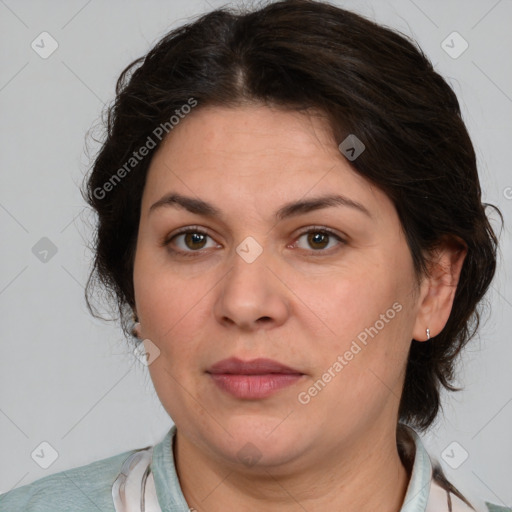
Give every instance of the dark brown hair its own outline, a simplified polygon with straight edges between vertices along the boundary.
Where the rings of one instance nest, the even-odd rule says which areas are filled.
[[[453,391],[454,366],[457,355],[476,332],[480,317],[477,307],[495,274],[497,241],[482,203],[474,149],[463,121],[455,93],[413,41],[356,14],[326,3],[309,0],[282,0],[254,10],[217,9],[168,33],[144,56],[131,63],[118,78],[115,103],[108,109],[106,123],[107,133],[87,181],[84,196],[98,217],[94,265],[85,290],[89,310],[96,316],[91,303],[93,284],[100,284],[114,299],[125,334],[129,334],[131,315],[134,306],[133,265],[142,194],[152,154],[160,147],[154,129],[165,126],[172,137],[171,119],[193,98],[198,106],[238,106],[247,101],[299,111],[320,110],[327,118],[337,145],[352,133],[365,144],[366,150],[351,163],[355,171],[385,192],[395,205],[409,245],[418,278],[428,271],[428,256],[443,239],[462,240],[468,249],[451,313],[444,330],[427,343],[412,340],[398,420],[423,430],[431,425],[439,411],[441,386]],[[127,170],[126,164],[138,149],[148,144],[148,136],[156,143],[147,156]]]

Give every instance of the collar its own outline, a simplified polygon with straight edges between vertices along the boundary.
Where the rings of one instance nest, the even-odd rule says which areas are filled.
[[[173,425],[162,441],[155,446],[152,468],[158,500],[163,505],[162,512],[184,511],[189,511],[190,509],[182,492],[175,466],[174,455],[174,442],[176,431],[176,425]]]
[[[399,512],[427,512],[427,505],[429,498],[431,487],[433,470],[430,458],[422,443],[420,438],[416,432],[411,428],[404,425],[406,431],[414,443],[414,451],[412,454],[412,470],[411,475],[402,507]]]
[[[116,512],[157,512],[190,511],[189,507],[182,492],[174,461],[173,448],[177,425],[173,425],[162,440],[154,446],[138,450],[127,458],[112,488],[112,493]],[[433,470],[431,460],[418,435],[411,427],[404,427],[414,445],[414,449],[409,454],[412,467],[411,475],[402,507],[399,512],[448,512],[448,493],[432,480]],[[472,510],[451,494],[453,512],[464,512]]]

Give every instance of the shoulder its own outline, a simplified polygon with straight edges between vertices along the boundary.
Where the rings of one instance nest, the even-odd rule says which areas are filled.
[[[430,455],[426,450],[419,435],[410,426],[400,423],[397,432],[397,446],[404,465],[411,468],[411,476],[405,502],[401,512],[412,510],[421,501],[420,505],[425,512],[439,512],[443,511],[458,512],[512,512],[511,508],[499,506],[483,500],[475,493],[459,487],[455,487],[446,477],[438,460]],[[430,488],[426,491],[428,483]]]
[[[512,512],[512,509],[505,507],[501,507],[474,497],[464,493],[464,495],[472,505],[471,507],[453,493],[449,492],[449,498],[451,501],[451,509],[448,505],[448,492],[436,482],[432,480],[432,482],[427,505],[426,512],[437,512],[441,510],[450,510],[454,512]]]
[[[512,512],[512,508],[510,507],[505,507],[490,503],[486,502],[485,503],[489,512]]]
[[[120,471],[124,461],[139,449],[134,449],[114,456],[96,461],[86,465],[59,472],[45,477],[0,495],[0,511],[5,512],[55,512],[72,510],[76,512],[97,510],[114,512],[112,496],[112,486]]]
[[[452,492],[455,488],[448,481],[448,487],[452,488],[452,491],[448,491],[445,487],[434,480],[432,480],[426,511],[427,512],[437,512],[441,510],[448,510],[452,512],[512,512],[512,508],[500,506],[483,500],[473,493],[469,493],[465,490],[461,493],[459,489]],[[459,498],[455,493],[459,493],[467,502]],[[450,499],[451,505],[447,504]]]

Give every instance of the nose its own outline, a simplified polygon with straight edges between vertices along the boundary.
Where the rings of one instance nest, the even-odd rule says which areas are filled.
[[[232,266],[219,284],[218,293],[214,307],[214,314],[218,321],[227,327],[235,327],[245,330],[270,329],[281,325],[285,322],[290,310],[289,301],[289,290],[272,265],[272,255],[270,251],[264,250],[254,261],[245,258],[234,252]]]

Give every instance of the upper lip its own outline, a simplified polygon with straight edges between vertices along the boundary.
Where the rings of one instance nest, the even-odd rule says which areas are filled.
[[[247,361],[244,361],[238,358],[233,357],[219,361],[210,367],[207,371],[207,373],[218,374],[239,374],[254,375],[274,373],[289,374],[302,374],[302,372],[270,359],[260,358]]]

